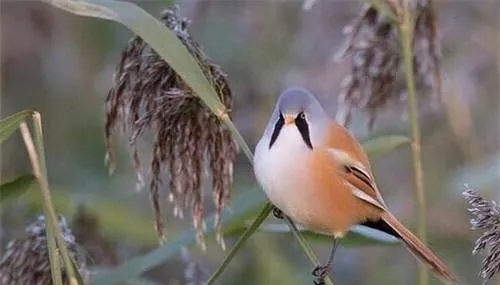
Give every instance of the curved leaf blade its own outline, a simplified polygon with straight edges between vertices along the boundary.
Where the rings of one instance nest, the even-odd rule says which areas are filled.
[[[35,112],[28,110],[24,110],[11,115],[5,118],[0,120],[0,143],[2,142],[9,137],[18,128],[20,124],[33,114]]]
[[[246,156],[251,161],[252,153],[245,141],[226,114],[226,109],[219,98],[214,88],[204,74],[199,64],[173,32],[151,15],[135,4],[124,1],[106,0],[43,0],[61,9],[77,15],[92,17],[115,21],[123,24],[149,44],[175,71],[192,89],[204,102],[210,110],[224,122],[232,133]]]
[[[26,174],[18,177],[10,181],[0,184],[0,204],[10,199],[21,196],[24,193],[30,189],[32,185],[36,184],[36,179],[34,175],[30,174]]]
[[[383,233],[368,230],[364,227],[356,226],[351,229],[342,240],[342,246],[359,246],[377,244],[392,244],[399,241],[395,238]],[[332,236],[327,234],[318,233],[298,225],[297,227],[304,237],[314,241],[332,243]],[[261,226],[259,230],[263,232],[274,233],[281,233],[290,234],[292,233],[288,226],[285,224],[268,223]]]
[[[362,145],[364,149],[370,158],[372,162],[377,159],[378,159],[384,155],[402,145],[411,143],[408,137],[401,135],[384,135],[372,138],[363,142]]]

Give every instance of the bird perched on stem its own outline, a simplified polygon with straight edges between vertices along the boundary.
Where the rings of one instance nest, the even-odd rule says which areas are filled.
[[[271,202],[279,209],[276,213],[282,212],[295,221],[317,231],[331,234],[333,238],[333,246],[327,263],[314,268],[315,284],[322,284],[332,267],[333,258],[339,241],[352,226],[361,225],[387,233],[402,241],[406,248],[441,279],[448,282],[457,282],[457,278],[440,259],[390,213],[375,183],[368,157],[356,139],[343,127],[330,118],[312,94],[305,89],[297,88],[288,88],[280,96],[263,135],[256,148],[254,160],[254,171],[257,178]]]

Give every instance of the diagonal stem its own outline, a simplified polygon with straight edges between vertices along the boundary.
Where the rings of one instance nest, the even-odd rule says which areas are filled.
[[[34,124],[35,142],[37,147],[38,157],[38,167],[41,174],[42,182],[41,187],[43,195],[47,197],[46,202],[50,218],[49,225],[52,224],[52,228],[58,247],[59,253],[62,258],[69,281],[69,285],[75,285],[79,283],[78,281],[81,277],[77,277],[78,271],[74,271],[74,264],[66,246],[58,221],[58,218],[53,203],[52,203],[48,179],[44,149],[43,138],[43,133],[40,113],[36,112],[32,116]]]
[[[319,260],[316,256],[313,251],[300,232],[292,220],[287,216],[285,216],[285,218],[294,235],[309,258],[314,265],[317,266],[321,264]],[[326,284],[330,285],[334,285],[332,281],[329,276],[326,276],[325,280],[324,280]]]
[[[213,284],[220,276],[234,257],[239,250],[243,245],[264,221],[271,212],[274,206],[269,202],[267,202],[264,207],[259,214],[252,224],[247,228],[240,238],[232,248],[222,263],[212,275],[209,279],[206,284],[209,285]],[[309,258],[312,263],[316,266],[320,264],[319,260],[302,235],[292,220],[287,216],[285,216],[288,224],[291,230],[306,254]],[[325,280],[326,284],[330,285],[334,285],[330,278],[326,276]]]
[[[27,123],[23,122],[20,126],[21,133],[31,162],[34,173],[40,186],[44,203],[44,210],[47,226],[47,240],[49,248],[49,257],[51,265],[51,269],[52,279],[54,284],[63,284],[61,274],[60,256],[61,256],[69,281],[69,285],[81,284],[81,278],[75,270],[75,267],[67,249],[59,227],[58,220],[51,198],[47,177],[43,144],[43,137],[40,114],[36,112],[32,115],[35,132],[35,141],[32,137]]]
[[[408,1],[403,1],[402,21],[400,25],[400,29],[402,41],[404,67],[408,99],[408,106],[410,118],[412,142],[411,141],[412,158],[414,177],[414,182],[417,201],[418,234],[421,240],[426,244],[426,203],[424,187],[424,177],[422,164],[421,145],[421,137],[419,120],[418,115],[418,105],[414,78],[413,53],[412,49],[413,45],[414,25],[414,18],[411,14],[410,5]],[[428,272],[424,265],[420,263],[419,268],[419,285],[428,285],[429,281]]]
[[[260,213],[254,221],[245,231],[236,243],[231,249],[221,265],[219,267],[212,275],[209,279],[206,284],[209,285],[213,284],[217,279],[223,272],[228,265],[239,250],[248,239],[257,229],[267,217],[271,211],[273,207],[271,203],[266,203],[266,204]]]
[[[39,165],[39,161],[37,151],[35,146],[28,126],[26,122],[20,123],[20,130],[33,170],[42,191],[42,196],[44,200],[43,207],[47,225],[46,228],[46,232],[49,257],[49,260],[51,267],[52,282],[57,285],[63,285],[62,278],[60,260],[59,258],[57,244],[55,237],[54,228],[51,222],[50,205],[49,207],[50,193],[48,197],[45,192],[45,187],[43,186],[43,175]]]

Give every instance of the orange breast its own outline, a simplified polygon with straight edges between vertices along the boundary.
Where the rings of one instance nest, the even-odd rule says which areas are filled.
[[[346,184],[333,159],[326,149],[317,148],[310,155],[308,161],[308,176],[310,179],[310,187],[307,191],[308,195],[308,215],[306,223],[314,229],[329,232],[336,235],[340,235],[346,231],[352,226],[364,221],[368,218],[372,219],[380,214],[380,210],[369,204],[355,197],[352,193],[350,186]]]

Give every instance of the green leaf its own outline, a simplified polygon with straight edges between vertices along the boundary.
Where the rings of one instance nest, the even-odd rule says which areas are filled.
[[[222,116],[227,110],[220,100],[215,90],[204,74],[199,64],[175,34],[162,23],[135,4],[123,1],[107,0],[89,0],[85,1],[81,0],[43,0],[46,2],[71,13],[83,16],[92,17],[116,21],[124,25],[138,35],[154,49],[196,93],[213,112],[222,119],[238,142],[246,156],[251,160],[252,154],[247,144],[227,116]]]
[[[6,139],[18,128],[20,124],[33,114],[33,111],[27,110],[25,110],[11,115],[1,120],[0,121],[0,143],[2,142]]]
[[[18,197],[24,193],[29,189],[36,183],[36,179],[34,175],[30,174],[26,174],[18,177],[8,182],[3,183],[0,186],[0,204],[8,200],[13,198]]]
[[[356,227],[349,231],[346,235],[341,241],[342,246],[357,246],[378,244],[382,243],[387,244],[393,244],[398,242],[398,240],[391,236],[378,232],[370,231]],[[332,236],[330,235],[315,232],[302,227],[297,226],[302,235],[310,240],[319,242],[332,243]],[[285,224],[267,223],[260,226],[259,230],[263,232],[276,233],[282,233],[291,234],[290,228]]]
[[[140,276],[143,273],[161,264],[180,251],[184,247],[194,244],[196,241],[196,233],[194,228],[186,231],[182,234],[166,243],[165,245],[141,256],[131,259],[114,269],[107,272],[98,273],[93,279],[93,285],[112,285],[122,283],[134,277]],[[223,214],[223,220],[227,223],[231,224],[236,222],[243,223],[242,219],[249,210],[253,210],[260,205],[262,206],[265,203],[266,199],[261,190],[256,190],[247,191],[237,196],[234,200],[229,209],[226,209]],[[204,220],[207,225],[206,234],[213,232],[213,215]]]
[[[367,153],[373,164],[373,162],[389,152],[402,145],[409,143],[410,141],[407,136],[397,135],[386,135],[382,136],[379,136],[368,140],[362,143],[363,148]]]

